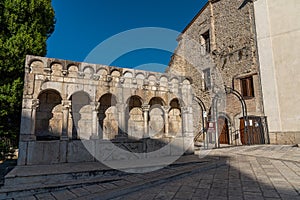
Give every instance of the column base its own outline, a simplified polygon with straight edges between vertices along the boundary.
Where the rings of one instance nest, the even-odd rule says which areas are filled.
[[[61,140],[65,141],[70,139],[69,138],[68,136],[61,136],[60,139]]]
[[[92,140],[96,140],[101,138],[97,135],[91,135],[90,138]]]
[[[20,141],[36,141],[36,136],[34,135],[29,134],[27,135],[20,135]]]

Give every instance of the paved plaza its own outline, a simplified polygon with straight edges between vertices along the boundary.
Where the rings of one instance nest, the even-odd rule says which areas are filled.
[[[195,156],[184,156],[179,160],[168,167],[152,172],[141,174],[111,174],[116,178],[109,181],[104,181],[99,183],[81,184],[65,187],[52,188],[45,191],[32,190],[12,199],[61,199],[65,200],[70,199],[142,199],[215,199],[249,199],[253,200],[260,199],[284,199],[293,200],[300,199],[300,148],[290,146],[266,145],[242,146],[215,149],[211,150],[208,155],[202,158]],[[1,198],[6,198],[3,194]]]

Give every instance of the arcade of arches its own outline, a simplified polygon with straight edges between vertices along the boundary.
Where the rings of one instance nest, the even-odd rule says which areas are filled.
[[[36,119],[35,134],[38,140],[43,140],[60,139],[64,130],[67,137],[73,139],[83,139],[98,138],[111,140],[120,137],[127,137],[131,139],[138,140],[144,138],[149,138],[174,137],[182,134],[182,127],[181,109],[179,101],[177,98],[172,99],[167,105],[161,97],[153,97],[147,105],[142,98],[136,95],[130,97],[126,102],[125,106],[117,102],[116,96],[110,93],[103,94],[98,102],[92,102],[87,93],[81,91],[71,95],[70,100],[63,101],[59,93],[53,90],[45,90],[38,97],[39,106],[36,110]],[[67,120],[63,119],[64,110],[66,110]],[[63,122],[67,123],[63,131]],[[121,110],[117,108],[124,108]]]
[[[20,152],[19,165],[42,164],[89,161],[93,160],[88,153],[84,153],[83,141],[91,142],[91,146],[97,146],[91,151],[100,151],[101,145],[94,145],[98,142],[112,141],[117,143],[122,141],[137,149],[141,152],[153,151],[158,150],[152,146],[162,146],[173,140],[178,142],[177,148],[184,148],[193,153],[193,141],[194,137],[193,126],[193,111],[192,107],[193,101],[193,96],[191,84],[188,78],[160,73],[83,63],[76,63],[68,61],[31,56],[27,56],[25,70],[25,83],[23,99],[22,118],[20,137]],[[170,150],[169,154],[176,154],[176,149]],[[144,141],[143,148],[140,141]],[[145,149],[145,138],[147,144]],[[176,141],[182,137],[181,141]]]

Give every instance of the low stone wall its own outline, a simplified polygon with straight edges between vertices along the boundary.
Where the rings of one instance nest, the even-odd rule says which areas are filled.
[[[20,151],[18,162],[18,165],[45,165],[63,163],[93,162],[100,161],[109,161],[128,160],[152,158],[156,158],[168,156],[179,156],[186,152],[187,153],[192,153],[191,149],[193,148],[193,138],[181,137],[175,138],[163,138],[158,140],[149,138],[138,141],[122,140],[111,141],[107,140],[74,140],[64,141],[60,140],[46,141],[34,141],[20,142],[20,148],[24,151]]]
[[[294,144],[300,144],[300,132],[270,132],[269,135],[270,139],[270,143],[273,144],[279,144],[283,145]]]

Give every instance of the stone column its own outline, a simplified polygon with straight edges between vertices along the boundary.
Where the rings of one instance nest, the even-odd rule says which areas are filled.
[[[182,136],[186,136],[185,135],[187,131],[187,122],[188,124],[187,117],[188,111],[187,107],[181,107],[182,119]]]
[[[30,132],[32,137],[34,138],[35,137],[35,133],[36,117],[36,110],[39,106],[39,99],[35,99],[33,100],[32,101],[31,119],[31,130]]]
[[[149,137],[149,130],[148,117],[149,113],[150,105],[145,104],[143,105],[142,106],[143,113],[144,119],[144,136],[142,137],[147,138]]]
[[[122,134],[127,131],[126,129],[125,108],[126,105],[123,103],[119,103],[117,104],[118,118],[118,124],[119,130],[122,132],[117,134]]]
[[[192,107],[190,106],[186,106],[188,107],[183,107],[181,108],[182,112],[182,118],[183,124],[182,122],[183,128],[183,142],[185,153],[191,154],[194,153],[194,141],[193,124],[193,120]]]
[[[166,138],[169,134],[169,112],[170,106],[163,106],[164,114],[164,119],[165,133]]]
[[[62,110],[63,114],[62,125],[62,133],[60,139],[63,140],[67,140],[69,139],[68,134],[68,125],[70,108],[71,104],[71,101],[67,100],[62,100]]]
[[[28,154],[28,144],[35,141],[36,140],[35,131],[36,111],[39,105],[39,100],[37,99],[28,99],[24,98],[23,100],[22,107],[21,124],[20,129],[19,148],[18,165],[26,165]]]
[[[90,139],[99,139],[98,132],[98,112],[100,103],[98,102],[91,102],[92,112],[92,136],[91,134]]]

